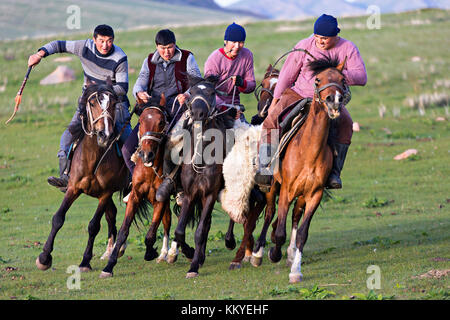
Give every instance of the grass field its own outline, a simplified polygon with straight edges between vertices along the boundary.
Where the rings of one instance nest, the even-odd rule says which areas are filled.
[[[0,92],[0,299],[234,299],[449,299],[449,276],[438,277],[438,271],[450,270],[450,154],[450,133],[448,104],[450,59],[450,11],[425,10],[417,12],[381,16],[381,29],[367,30],[364,17],[340,19],[341,36],[354,42],[359,48],[366,65],[369,80],[366,87],[352,87],[352,101],[348,106],[353,118],[362,128],[354,135],[342,176],[344,189],[333,192],[334,199],[323,201],[312,222],[304,254],[303,283],[288,285],[288,269],[283,258],[279,264],[271,264],[266,257],[261,267],[257,268],[245,263],[240,270],[227,271],[235,252],[226,250],[223,239],[229,219],[216,204],[207,248],[208,255],[197,279],[184,279],[190,264],[182,255],[174,265],[143,261],[145,227],[131,229],[127,251],[117,264],[113,279],[97,278],[107,262],[99,260],[108,240],[105,220],[94,247],[93,272],[82,274],[80,291],[67,289],[68,267],[79,264],[87,241],[87,226],[97,205],[95,199],[82,195],[67,213],[65,224],[56,237],[52,268],[44,273],[34,265],[51,228],[51,219],[64,197],[59,191],[47,185],[47,176],[57,174],[57,154],[61,134],[73,115],[82,84],[82,70],[77,60],[65,63],[76,71],[76,82],[50,86],[40,86],[39,81],[56,68],[55,55],[44,59],[32,72],[24,93],[21,108],[14,121],[8,126],[3,125],[13,109],[14,98],[25,74],[27,57],[46,41],[35,40],[0,42],[0,84],[5,84]],[[311,34],[313,20],[298,22],[258,22],[247,24],[247,45],[254,53],[256,79],[260,81],[267,66],[305,37]],[[218,26],[174,28],[179,46],[193,51],[201,68],[209,54],[221,44],[225,25]],[[127,53],[131,69],[130,86],[134,85],[143,60],[154,49],[153,40],[156,29],[117,33],[116,42]],[[411,107],[407,100],[440,92],[448,97],[443,105],[424,103]],[[380,289],[368,290],[368,266],[378,266],[381,274]],[[242,98],[248,120],[255,113],[256,101],[252,94]],[[417,155],[402,161],[393,160],[394,156],[410,148],[418,149]],[[115,197],[118,209],[117,226],[121,225],[125,209]],[[242,226],[235,227],[236,239],[242,238]],[[187,240],[193,244],[193,231],[188,229]],[[254,234],[259,235],[262,224],[261,218]],[[172,233],[176,224],[174,215]],[[434,276],[425,276],[430,270]]]

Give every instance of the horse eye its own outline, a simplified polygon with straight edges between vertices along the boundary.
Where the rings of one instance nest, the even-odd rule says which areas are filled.
[[[315,82],[319,83],[320,81],[320,79],[319,78],[315,78]]]

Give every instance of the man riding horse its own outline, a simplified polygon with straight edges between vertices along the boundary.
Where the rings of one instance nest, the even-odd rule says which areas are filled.
[[[83,93],[89,81],[99,84],[105,84],[108,77],[112,80],[114,92],[119,96],[119,100],[115,107],[115,128],[116,134],[120,132],[130,116],[129,111],[129,101],[127,97],[128,85],[128,67],[127,56],[121,48],[114,44],[114,31],[109,25],[98,25],[94,31],[92,39],[72,41],[59,40],[48,43],[39,49],[38,52],[30,56],[28,60],[28,66],[36,66],[43,58],[56,53],[70,53],[78,56],[82,65],[84,77]],[[67,128],[62,135],[60,141],[60,149],[57,155],[59,160],[60,177],[48,177],[48,183],[65,191],[69,177],[70,165],[69,154],[71,145],[73,141],[72,135]],[[80,114],[83,114],[82,110],[85,106],[79,104],[69,126],[81,126]],[[124,143],[131,131],[131,126],[127,124],[120,138],[120,142]]]
[[[273,172],[268,168],[272,159],[272,155],[276,152],[277,135],[280,128],[278,119],[283,110],[295,104],[304,98],[310,98],[314,96],[315,79],[307,64],[315,58],[320,58],[324,56],[337,58],[340,62],[346,60],[345,67],[342,72],[345,77],[347,86],[357,85],[364,86],[367,81],[366,69],[357,47],[350,41],[337,36],[340,31],[335,17],[324,14],[316,20],[314,27],[314,35],[298,42],[294,49],[303,49],[303,51],[294,51],[290,53],[281,70],[274,93],[274,98],[269,108],[267,117],[263,123],[263,133],[260,143],[260,162],[258,172],[255,178],[256,183],[262,186],[271,185]],[[341,116],[337,122],[335,130],[330,130],[331,141],[333,141],[335,151],[332,170],[327,183],[328,188],[338,189],[342,187],[340,175],[351,140],[353,131],[352,126],[352,120],[347,109],[343,106],[341,112]],[[345,105],[351,98],[350,92],[348,89],[341,102]]]
[[[184,113],[181,109],[185,101],[188,96],[187,92],[188,88],[188,75],[202,77],[197,63],[192,52],[181,49],[176,45],[176,40],[175,35],[170,29],[163,29],[158,32],[155,37],[156,51],[150,54],[144,61],[136,83],[133,88],[133,93],[135,97],[145,103],[149,101],[150,97],[156,97],[164,94],[166,101],[165,109],[170,119],[177,118],[175,121]],[[131,157],[138,147],[138,139],[137,134],[139,130],[139,123],[133,130],[122,149],[127,166],[132,174],[134,169],[135,164],[131,161]],[[172,191],[171,179],[167,177],[158,189],[157,200],[161,202],[165,201]],[[173,175],[174,167],[170,159],[170,152],[167,151],[164,158],[163,173],[166,177]],[[159,189],[165,194],[169,192],[167,197],[161,197]],[[128,201],[126,197],[123,201]],[[163,191],[167,189],[171,189],[168,191]]]
[[[227,28],[224,35],[224,47],[216,50],[212,52],[205,63],[204,70],[205,78],[209,76],[218,76],[218,83],[216,87],[218,93],[216,97],[215,107],[222,111],[234,106],[240,106],[239,94],[243,92],[247,94],[253,92],[256,86],[253,63],[253,55],[251,51],[244,47],[246,36],[245,28],[232,22]],[[174,174],[167,176],[157,191],[157,197],[158,201],[165,201],[174,192],[176,175]],[[246,121],[242,112],[239,109],[235,118],[244,122]],[[170,163],[176,174],[178,167],[174,164],[166,157],[165,164]],[[180,128],[180,122],[175,126]],[[180,121],[186,118],[183,116]],[[178,198],[182,197],[181,193]]]

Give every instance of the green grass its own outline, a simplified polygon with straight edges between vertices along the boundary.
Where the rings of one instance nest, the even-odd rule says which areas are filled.
[[[107,262],[99,260],[105,249],[107,233],[105,220],[94,247],[93,272],[81,275],[81,290],[69,290],[66,285],[69,275],[65,272],[70,265],[79,265],[87,240],[87,226],[96,208],[96,200],[82,195],[69,210],[64,226],[56,237],[52,268],[44,273],[36,269],[35,263],[51,228],[51,219],[61,203],[62,194],[46,184],[46,177],[57,173],[57,156],[60,136],[72,117],[82,82],[82,73],[78,60],[66,63],[76,71],[77,81],[55,86],[40,86],[38,82],[56,67],[53,56],[45,59],[32,72],[23,96],[21,108],[14,121],[8,126],[0,125],[0,299],[189,299],[449,299],[449,278],[414,278],[433,269],[442,270],[449,268],[450,219],[449,144],[450,138],[448,107],[428,107],[424,115],[403,103],[405,99],[426,92],[445,92],[448,88],[436,86],[437,80],[449,79],[450,13],[445,11],[427,10],[402,14],[382,16],[382,29],[373,31],[358,27],[365,24],[365,18],[348,18],[339,20],[343,26],[341,35],[357,44],[365,61],[369,79],[368,86],[352,88],[352,100],[348,106],[354,120],[360,124],[361,131],[355,132],[342,175],[344,189],[333,192],[333,198],[323,201],[312,222],[303,258],[303,283],[288,285],[289,269],[283,260],[277,264],[270,263],[265,255],[263,265],[257,269],[246,263],[240,270],[228,271],[228,266],[236,252],[225,249],[223,235],[226,231],[228,218],[217,203],[209,236],[206,261],[197,279],[184,279],[190,263],[181,255],[175,266],[143,261],[143,237],[146,227],[139,231],[133,226],[130,231],[130,243],[125,254],[117,264],[113,278],[102,280],[97,277]],[[246,24],[248,38],[245,45],[254,52],[256,77],[259,82],[267,66],[311,32],[312,20],[298,22],[259,22]],[[3,77],[8,79],[5,91],[0,93],[0,122],[4,123],[12,111],[15,95],[23,79],[28,55],[44,44],[45,40],[0,42],[0,85]],[[205,60],[211,52],[222,44],[224,25],[219,26],[174,28],[180,47],[192,50],[202,70]],[[156,29],[117,32],[116,41],[128,54],[130,65],[136,71],[130,74],[130,85],[134,84],[143,60],[154,47],[152,42]],[[367,289],[366,282],[369,276],[366,269],[372,265],[379,266],[381,273],[381,289]],[[252,94],[242,97],[248,120],[255,112],[256,102]],[[395,161],[394,156],[410,148],[418,149],[418,155],[411,160]],[[125,209],[115,197],[118,207],[117,226],[121,225]],[[236,240],[242,237],[242,226],[235,227]],[[187,241],[193,244],[193,231],[187,230]],[[378,115],[381,104],[387,108],[383,118]],[[292,31],[280,31],[282,26],[299,28]],[[262,225],[261,218],[254,234],[259,235]],[[417,26],[412,20],[431,21]],[[411,60],[414,56],[422,57],[418,63]],[[177,221],[174,216],[172,226],[172,235]],[[437,121],[436,117],[444,117],[446,121]],[[437,45],[435,34],[441,34]],[[4,59],[13,54],[13,60]],[[156,245],[161,248],[160,238]]]

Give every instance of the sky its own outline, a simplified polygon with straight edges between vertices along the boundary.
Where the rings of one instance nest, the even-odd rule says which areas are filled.
[[[225,7],[232,4],[237,2],[241,0],[214,0],[217,4],[223,7]]]

